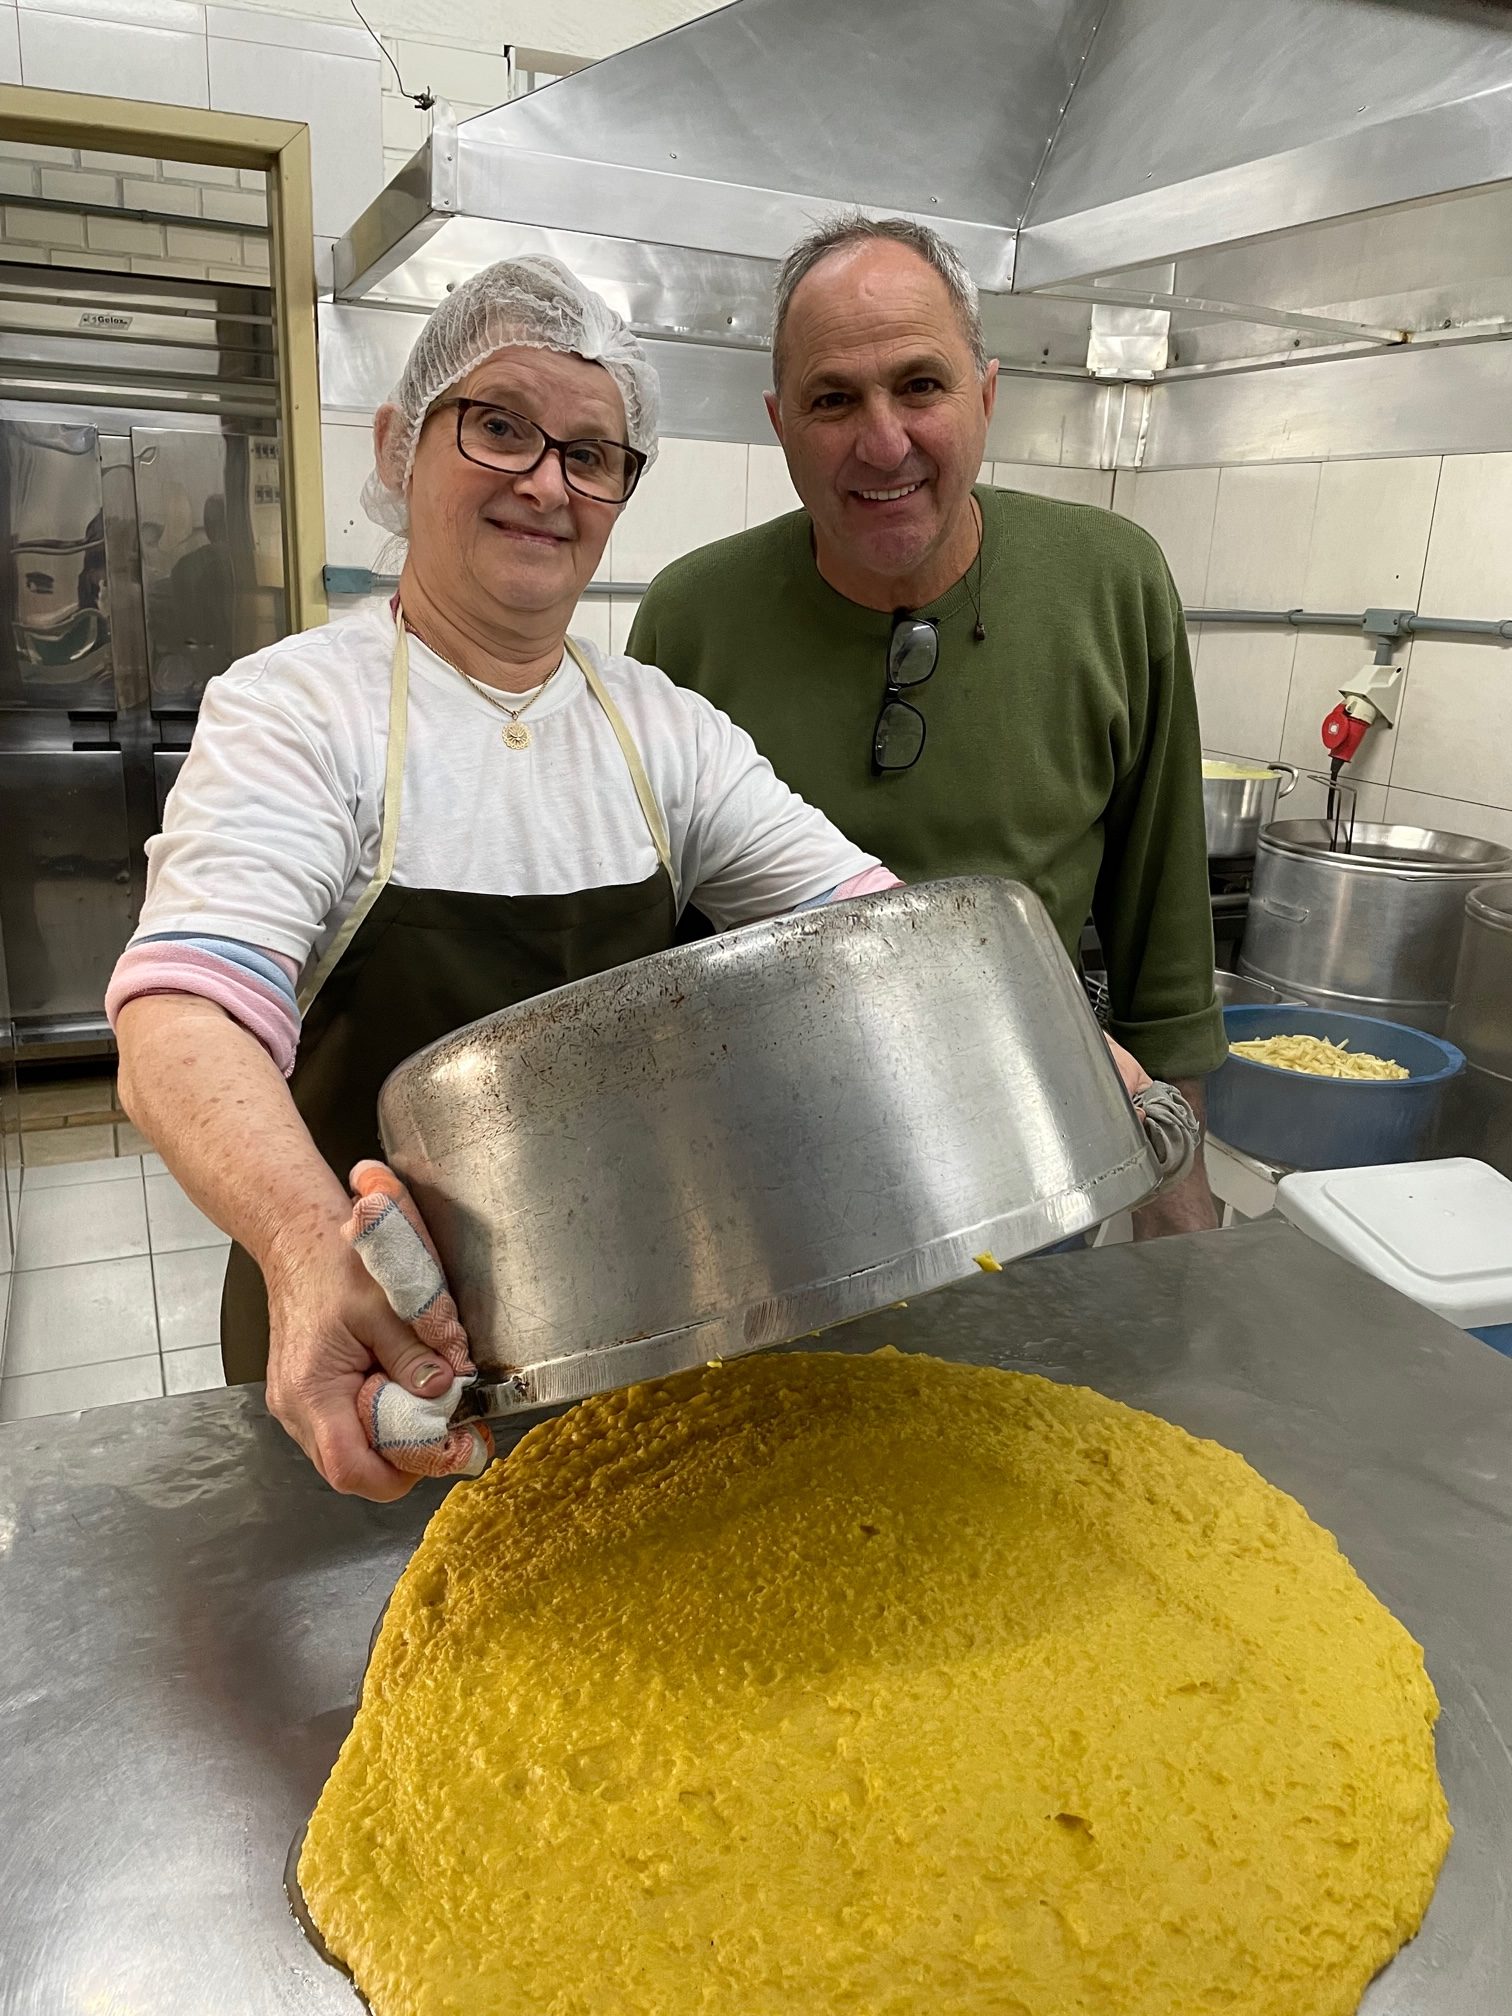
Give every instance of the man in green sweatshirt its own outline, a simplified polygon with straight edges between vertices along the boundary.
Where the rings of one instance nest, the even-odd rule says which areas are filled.
[[[906,880],[979,872],[1015,877],[1037,890],[1072,956],[1090,913],[1105,951],[1113,1033],[1154,1076],[1175,1080],[1201,1110],[1201,1081],[1226,1051],[1215,995],[1195,697],[1180,601],[1158,546],[1140,528],[1110,513],[976,484],[997,391],[997,363],[986,356],[974,286],[956,254],[932,231],[908,221],[846,218],[817,230],[790,254],[778,282],[769,412],[804,509],[696,551],[662,571],[641,601],[628,651],[712,700],[748,731],[782,778]],[[1137,1237],[1215,1225],[1217,1220],[1201,1163],[1186,1182],[1136,1215]]]

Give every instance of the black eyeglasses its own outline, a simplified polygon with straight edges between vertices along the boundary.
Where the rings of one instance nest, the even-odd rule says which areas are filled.
[[[624,443],[591,438],[560,441],[525,416],[497,405],[461,398],[445,403],[455,407],[457,415],[457,445],[460,455],[477,465],[520,476],[534,471],[549,452],[556,452],[567,487],[597,501],[622,504],[632,495],[649,457]]]
[[[872,737],[872,773],[878,775],[906,771],[918,761],[925,743],[927,725],[921,712],[901,695],[906,691],[922,686],[932,677],[938,665],[939,635],[935,621],[915,616],[907,609],[896,610],[887,652],[886,691]]]

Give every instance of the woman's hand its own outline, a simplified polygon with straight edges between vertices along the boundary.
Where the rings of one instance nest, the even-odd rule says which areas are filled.
[[[1109,1037],[1104,1036],[1126,1091],[1130,1097],[1150,1086],[1153,1081],[1150,1076],[1133,1056]]]
[[[401,1498],[418,1479],[390,1464],[370,1446],[358,1408],[358,1395],[376,1367],[420,1397],[434,1401],[450,1389],[454,1373],[395,1313],[347,1240],[341,1222],[333,1218],[285,1239],[270,1252],[265,1268],[270,1318],[270,1353],[266,1388],[269,1408],[334,1490],[383,1502]]]

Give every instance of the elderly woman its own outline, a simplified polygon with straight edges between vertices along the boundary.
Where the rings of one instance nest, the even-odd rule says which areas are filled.
[[[266,1378],[269,1406],[333,1486],[381,1500],[402,1494],[416,1469],[463,1468],[486,1452],[470,1433],[444,1426],[470,1362],[439,1273],[400,1320],[351,1241],[413,1208],[377,1164],[376,1095],[389,1070],[414,1050],[503,1005],[669,946],[681,907],[692,901],[721,928],[889,885],[896,879],[778,781],[743,730],[653,669],[566,636],[573,609],[656,446],[656,377],[622,320],[553,259],[523,258],[489,267],[453,293],[422,329],[399,388],[375,418],[376,469],[363,501],[379,522],[409,535],[396,598],[243,659],[212,683],[150,860],[147,903],[106,999],[119,1040],[122,1099],[194,1200],[234,1238],[222,1309],[222,1353],[230,1381]],[[397,1430],[383,1433],[382,1401],[399,1402]],[[418,1454],[407,1422],[427,1415]]]
[[[394,1314],[344,1237],[351,1166],[378,1153],[375,1097],[388,1070],[417,1048],[498,1007],[667,946],[689,900],[725,927],[893,880],[778,781],[742,730],[658,672],[565,636],[574,607],[657,444],[655,375],[621,320],[555,261],[533,257],[492,266],[455,291],[423,327],[398,390],[377,416],[369,512],[409,538],[397,597],[248,657],[212,683],[160,837],[151,843],[147,904],[109,990],[125,1103],[193,1198],[234,1240],[221,1317],[227,1378],[268,1381],[269,1405],[333,1485],[377,1498],[397,1496],[412,1481],[370,1448],[356,1400],[375,1364],[418,1396],[446,1391],[453,1371]]]

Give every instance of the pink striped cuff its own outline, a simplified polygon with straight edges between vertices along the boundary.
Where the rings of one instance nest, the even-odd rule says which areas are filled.
[[[831,891],[827,900],[835,902],[902,886],[902,881],[883,865],[879,864],[857,874],[838,885]]]
[[[181,942],[151,942],[129,946],[119,959],[106,992],[105,1009],[113,1031],[121,1009],[130,1001],[149,994],[180,993],[212,1000],[261,1043],[286,1078],[293,1070],[300,1028],[297,1011],[272,986],[231,961]],[[288,971],[291,982],[298,976],[292,961],[275,954],[264,953]]]

